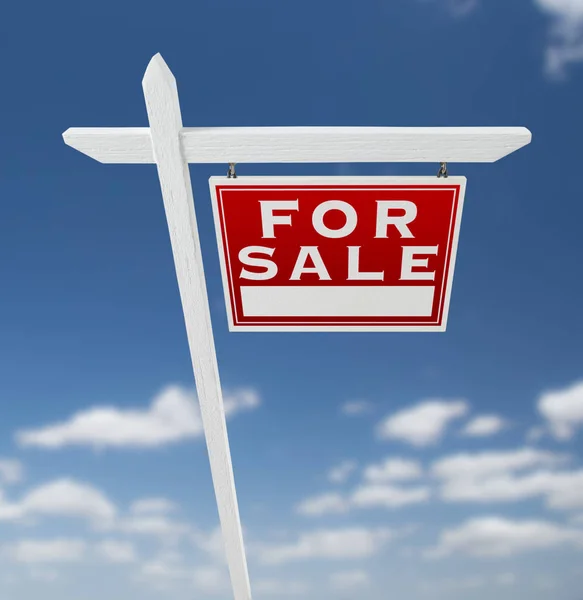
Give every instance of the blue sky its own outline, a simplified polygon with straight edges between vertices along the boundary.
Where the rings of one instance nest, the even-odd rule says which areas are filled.
[[[444,334],[234,334],[228,332],[207,178],[225,173],[226,165],[191,166],[221,377],[230,408],[229,432],[254,596],[334,599],[399,597],[408,599],[514,597],[580,599],[583,586],[583,360],[581,194],[580,190],[583,75],[583,2],[579,0],[452,1],[412,0],[349,3],[253,2],[49,4],[5,7],[0,25],[3,73],[0,196],[0,599],[58,600],[230,598],[215,505],[160,190],[154,165],[102,165],[65,146],[60,134],[70,126],[146,126],[141,80],[149,58],[160,51],[177,78],[185,125],[527,126],[533,133],[533,144],[495,164],[449,165],[450,173],[468,178],[448,327]],[[434,175],[439,165],[239,165],[239,175]]]

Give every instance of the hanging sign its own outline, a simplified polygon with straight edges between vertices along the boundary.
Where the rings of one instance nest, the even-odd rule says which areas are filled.
[[[447,319],[466,181],[465,177],[375,177],[371,178],[323,177],[211,177],[210,185],[230,331],[445,331]]]

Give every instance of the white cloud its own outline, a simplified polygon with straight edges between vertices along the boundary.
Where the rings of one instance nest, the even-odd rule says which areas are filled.
[[[224,408],[226,416],[228,417],[246,410],[252,410],[258,408],[261,402],[258,394],[255,390],[248,388],[239,389],[225,392],[223,400]]]
[[[145,515],[143,516],[133,516],[121,519],[114,526],[116,530],[127,534],[131,534],[157,537],[168,540],[169,542],[178,540],[191,532],[190,525],[172,520],[163,515]]]
[[[372,408],[372,404],[368,401],[364,400],[357,400],[353,401],[348,401],[341,405],[341,413],[347,416],[356,416],[364,414],[371,412]]]
[[[583,0],[534,0],[536,6],[553,20],[553,25],[550,32],[551,41],[546,52],[546,69],[551,76],[558,77],[564,76],[566,66],[570,63],[583,61]]]
[[[328,476],[329,481],[336,483],[342,483],[346,482],[350,475],[355,471],[357,467],[357,463],[352,460],[344,461],[329,471]]]
[[[136,555],[134,546],[131,542],[109,539],[111,540],[104,540],[98,543],[95,549],[97,554],[106,561],[112,563],[131,563],[136,561]]]
[[[22,482],[24,470],[21,462],[14,459],[0,459],[0,483],[5,484],[13,484]]]
[[[392,508],[399,508],[408,505],[422,503],[426,502],[430,496],[430,492],[429,488],[424,486],[418,487],[406,488],[387,485],[364,485],[357,488],[353,493],[350,500],[351,505],[361,508],[371,508],[375,507]]]
[[[506,426],[506,421],[498,415],[480,415],[471,420],[462,430],[462,434],[469,437],[486,437],[494,435],[503,430]]]
[[[292,596],[305,594],[310,589],[305,583],[298,581],[286,581],[274,579],[259,579],[252,582],[252,587],[253,593],[258,595],[279,596]]]
[[[570,64],[583,62],[583,0],[533,0],[533,4],[537,8],[551,20],[551,26],[549,30],[549,41],[545,51],[545,71],[551,77],[557,79],[565,78],[566,69]],[[445,5],[452,15],[457,17],[469,14],[478,6],[480,0],[446,0]]]
[[[583,508],[583,469],[578,471],[559,473],[555,473],[548,477],[548,482],[546,482],[546,488],[542,493],[546,495],[546,503],[550,508],[561,509],[579,509]]]
[[[0,498],[0,521],[7,520],[28,522],[35,517],[63,517],[88,519],[94,530],[102,532],[116,532],[129,535],[148,536],[156,537],[165,542],[174,543],[192,532],[191,525],[174,520],[163,514],[162,509],[170,509],[170,503],[162,499],[149,499],[141,500],[132,505],[133,512],[126,516],[119,516],[117,508],[105,494],[89,484],[69,479],[60,479],[37,487],[24,496],[19,502],[7,503]]]
[[[164,551],[157,556],[141,565],[140,570],[141,579],[146,581],[173,580],[182,580],[187,579],[192,576],[192,571],[186,568],[184,561],[184,557],[179,553],[175,551]]]
[[[512,471],[517,471],[529,468],[542,466],[549,467],[560,465],[565,463],[568,457],[564,455],[530,448],[522,448],[517,450],[507,451],[490,451],[475,453],[462,453],[444,457],[434,462],[431,467],[432,474],[440,478],[451,479],[465,477],[481,478],[485,476]]]
[[[478,5],[478,0],[448,0],[448,5],[450,9],[455,16],[463,16],[473,11]]]
[[[201,567],[194,568],[192,576],[194,585],[200,591],[211,594],[219,594],[225,592],[230,589],[230,585],[227,572],[223,569],[212,564],[211,566]]]
[[[151,560],[141,565],[139,579],[149,585],[155,584],[160,589],[168,590],[168,586],[163,584],[174,583],[179,583],[192,586],[199,591],[208,594],[224,594],[230,589],[229,576],[225,568],[217,565],[210,565],[204,566],[187,564],[182,554],[174,551],[165,551]]]
[[[567,456],[528,448],[512,451],[485,452],[476,454],[459,454],[438,460],[432,466],[432,474],[443,481],[440,494],[445,501],[486,503],[491,502],[511,502],[539,496],[544,499],[548,507],[556,509],[571,509],[583,507],[583,470],[565,471],[556,470],[566,462]]]
[[[88,484],[70,479],[60,479],[37,487],[30,492],[19,502],[11,504],[0,501],[0,520],[17,520],[32,516],[54,516],[86,518],[95,522],[109,522],[116,516],[116,508],[110,500],[99,490]]]
[[[436,558],[456,553],[467,554],[476,557],[507,557],[530,551],[557,547],[566,544],[583,544],[583,530],[572,529],[544,521],[515,521],[495,516],[472,519],[457,527],[443,531],[437,546],[428,552],[428,556]]]
[[[368,585],[370,582],[370,576],[366,571],[357,569],[358,570],[351,570],[332,573],[330,576],[330,584],[333,589],[342,590],[342,591],[348,588],[360,587]]]
[[[436,595],[436,593],[444,593],[449,595],[453,592],[474,590],[481,588],[487,584],[486,578],[474,575],[472,576],[464,576],[453,578],[447,578],[443,580],[433,581],[423,581],[419,587],[424,593],[429,593],[432,595]]]
[[[463,17],[473,12],[478,6],[481,0],[440,0],[439,5],[448,11],[453,17]],[[433,1],[435,0],[418,0],[421,2]]]
[[[468,404],[464,401],[428,400],[412,407],[404,409],[385,418],[378,426],[377,432],[381,439],[394,439],[403,441],[419,447],[431,445],[441,440],[450,422],[465,415],[468,411]]]
[[[167,514],[176,510],[176,504],[165,498],[144,498],[134,501],[130,507],[130,512],[136,515],[151,514]]]
[[[28,494],[24,499],[22,504],[26,513],[52,515],[75,516],[99,520],[110,520],[116,515],[116,508],[108,498],[99,490],[88,484],[68,479],[61,479],[37,488]]]
[[[203,431],[199,408],[193,391],[179,386],[171,386],[166,388],[155,398],[148,409],[121,409],[114,407],[94,407],[76,414],[66,421],[35,429],[20,431],[16,437],[18,444],[25,447],[31,446],[53,449],[71,445],[90,446],[100,449],[107,447],[136,447],[141,448],[156,447],[189,439],[200,437]],[[226,394],[224,398],[225,413],[228,417],[241,411],[253,409],[259,405],[259,398],[253,390],[243,389]]]
[[[545,53],[545,68],[548,75],[558,79],[564,78],[567,65],[574,63],[583,62],[583,0],[533,0],[533,5],[550,18],[552,22],[549,32],[549,41]],[[446,5],[453,16],[463,16],[472,12],[479,5],[479,0],[447,0]]]
[[[0,521],[16,521],[23,520],[25,516],[24,512],[20,504],[12,503],[7,502],[4,498],[3,492],[0,489]]]
[[[300,514],[307,516],[320,516],[328,514],[339,514],[346,513],[350,507],[350,503],[341,495],[337,493],[329,493],[309,498],[303,501],[296,507],[296,511]]]
[[[327,493],[305,499],[296,507],[296,511],[301,515],[313,517],[334,514],[344,514],[353,509],[367,509],[376,508],[395,509],[408,505],[426,502],[430,496],[430,489],[424,486],[412,487],[401,487],[384,484],[365,484],[359,486],[346,496],[336,493]]]
[[[469,14],[475,10],[479,3],[479,0],[441,0],[440,7],[444,7],[452,16],[457,17],[463,17]],[[422,1],[428,1],[426,0],[419,0]]]
[[[545,497],[547,505],[551,508],[564,509],[583,508],[583,471],[562,472],[537,471],[531,474],[520,476],[506,474],[489,477],[483,480],[475,479],[463,479],[450,481],[442,488],[442,496],[445,500],[454,501],[469,501],[483,503],[517,501],[539,496]]]
[[[157,559],[154,559],[143,564],[140,569],[140,573],[144,579],[155,579],[160,578],[167,579],[183,579],[189,576],[186,569],[177,566],[165,561]]]
[[[551,432],[557,440],[568,440],[573,437],[577,429],[583,426],[583,380],[565,388],[546,392],[541,395],[538,401],[538,409],[541,414],[548,422]]]
[[[367,558],[377,553],[388,541],[391,537],[391,532],[387,529],[370,529],[355,527],[340,529],[321,529],[300,535],[297,541],[289,544],[267,544],[259,548],[259,558],[262,563],[274,565],[300,560],[317,559],[337,560]]]
[[[75,562],[82,560],[84,558],[87,546],[83,540],[58,538],[49,540],[37,540],[27,539],[18,541],[4,546],[3,550],[3,554],[14,561],[25,563],[42,563]]]
[[[226,558],[224,542],[220,526],[207,533],[199,531],[195,531],[192,536],[193,541],[198,548],[202,550],[218,563],[225,563]]]
[[[399,458],[388,458],[383,463],[366,467],[364,471],[364,478],[368,481],[375,483],[382,483],[390,481],[400,481],[416,479],[423,475],[423,471],[421,466],[418,461]]]
[[[459,576],[454,578],[448,578],[441,580],[426,580],[420,585],[420,589],[426,593],[434,595],[439,592],[449,595],[453,592],[474,590],[488,585],[503,586],[509,586],[514,584],[517,580],[516,576],[512,573],[509,572],[496,575],[492,577],[486,577],[478,575]]]

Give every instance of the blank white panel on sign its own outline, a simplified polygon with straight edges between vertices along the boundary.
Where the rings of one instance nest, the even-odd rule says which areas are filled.
[[[311,286],[241,286],[243,316],[248,317],[266,316],[273,317],[283,316],[288,317],[368,317],[401,317],[405,316],[424,317],[430,316],[432,311],[435,287],[431,286],[386,287],[358,286],[329,286],[325,287]]]

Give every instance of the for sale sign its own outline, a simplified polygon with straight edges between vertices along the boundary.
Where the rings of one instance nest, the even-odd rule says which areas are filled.
[[[213,178],[210,184],[230,331],[444,331],[446,327],[466,181],[465,177],[385,177],[363,178],[329,177]]]

